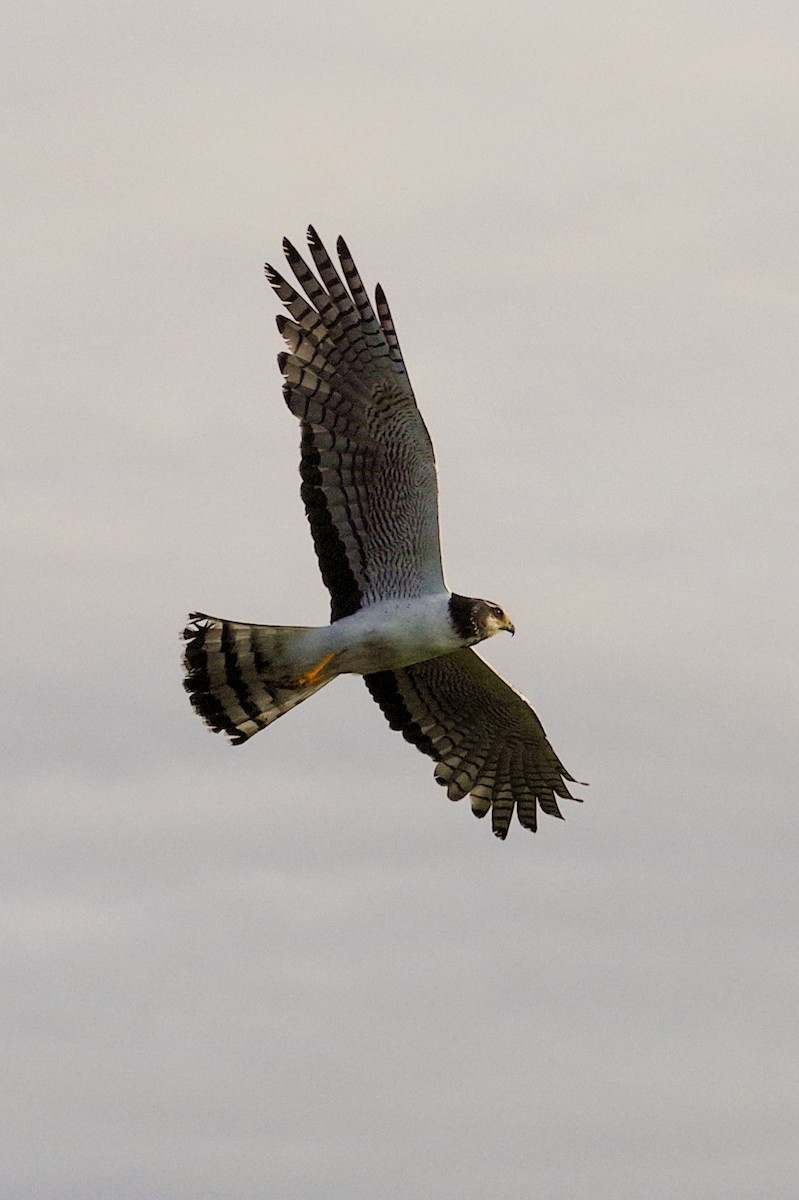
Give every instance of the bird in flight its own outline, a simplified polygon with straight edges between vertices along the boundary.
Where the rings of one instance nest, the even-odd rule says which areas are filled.
[[[301,491],[323,580],[331,595],[331,624],[319,627],[277,626],[244,623],[193,613],[184,632],[186,687],[194,708],[212,730],[225,733],[234,744],[244,742],[343,673],[360,674],[392,727],[436,762],[435,777],[453,801],[468,795],[477,818],[491,813],[492,833],[504,840],[515,809],[520,825],[535,831],[538,809],[560,818],[557,798],[573,799],[565,781],[576,782],[559,760],[530,704],[471,649],[500,631],[515,632],[508,614],[496,603],[451,593],[445,584],[440,553],[436,467],[431,441],[414,397],[385,295],[378,284],[373,307],[344,240],[337,240],[339,270],[311,226],[307,239],[314,271],[287,239],[282,247],[301,292],[267,264],[267,278],[288,313],[276,319],[289,351],[278,355],[286,403],[301,425]]]

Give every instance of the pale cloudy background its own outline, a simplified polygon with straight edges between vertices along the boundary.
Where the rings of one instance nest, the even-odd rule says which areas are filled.
[[[6,688],[2,850],[3,1200],[345,1200],[528,1200],[794,1200],[799,1064],[796,849],[797,147],[799,17],[795,3],[249,3],[149,3],[6,5],[4,274],[7,285],[2,615]],[[328,614],[298,496],[296,425],[279,398],[274,300],[261,272],[287,233],[300,243],[309,220],[328,241],[345,233],[368,283],[386,286],[418,397],[438,449],[448,579],[460,590],[501,600],[520,630],[485,655],[531,697],[565,763],[590,785],[585,802],[531,836],[515,825],[505,845],[433,784],[430,763],[390,731],[359,680],[343,680],[240,750],[205,732],[180,689],[178,630],[191,607],[256,621],[315,622]]]

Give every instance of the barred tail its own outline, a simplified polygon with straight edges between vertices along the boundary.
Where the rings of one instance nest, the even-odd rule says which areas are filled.
[[[266,626],[226,621],[193,612],[182,636],[186,643],[184,658],[186,673],[184,685],[194,709],[212,731],[225,733],[235,745],[243,742],[320,689],[328,679],[300,687],[287,683],[296,655],[291,651],[303,635],[309,632],[308,627]]]

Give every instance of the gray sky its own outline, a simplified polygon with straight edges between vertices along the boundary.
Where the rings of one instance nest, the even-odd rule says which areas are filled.
[[[2,856],[3,1200],[257,1200],[397,1200],[401,1198],[545,1200],[794,1200],[799,1081],[796,848],[796,698],[797,62],[799,19],[795,3],[360,4],[119,3],[6,5],[4,278],[8,292],[3,535],[6,685]],[[310,220],[329,243],[344,232],[369,287],[385,285],[419,402],[438,450],[447,577],[455,589],[501,601],[519,632],[486,648],[486,657],[532,700],[566,766],[590,783],[584,802],[531,836],[515,825],[504,845],[433,783],[430,763],[391,732],[360,681],[345,678],[239,750],[203,730],[180,687],[178,630],[190,608],[258,622],[321,623],[328,613],[298,495],[296,423],[280,400],[273,298],[261,272],[287,233],[299,243]]]

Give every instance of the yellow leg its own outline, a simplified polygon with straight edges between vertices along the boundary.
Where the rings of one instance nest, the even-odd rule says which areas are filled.
[[[325,667],[338,656],[334,653],[330,653],[323,658],[318,664],[298,677],[295,682],[296,686],[301,687],[305,687],[322,682],[322,678]]]

